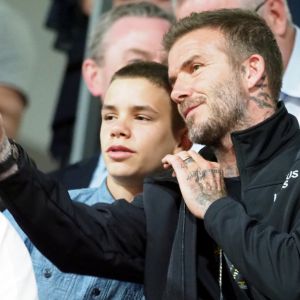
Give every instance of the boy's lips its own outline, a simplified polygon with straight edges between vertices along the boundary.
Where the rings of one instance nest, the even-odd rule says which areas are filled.
[[[135,151],[131,149],[124,146],[118,145],[114,146],[110,146],[106,151],[107,152],[109,157],[114,160],[119,161],[126,159],[132,156],[135,152]]]
[[[105,151],[108,152],[129,152],[133,153],[136,152],[131,149],[121,145],[117,145],[115,146],[111,146]]]

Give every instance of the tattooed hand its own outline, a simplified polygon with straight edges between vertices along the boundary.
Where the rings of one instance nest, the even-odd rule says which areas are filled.
[[[12,152],[12,147],[9,141],[5,131],[3,118],[2,117],[0,113],[0,166],[1,164],[3,168],[3,164],[7,161],[10,156]],[[12,165],[7,167],[7,164],[6,166],[7,168],[1,170],[0,175],[0,181],[5,179],[18,171],[18,167],[16,163],[12,164]]]
[[[4,127],[4,123],[2,115],[0,113],[0,144],[2,144],[6,137],[6,135]]]
[[[175,155],[168,155],[164,157],[162,161],[165,168],[172,166],[176,175],[185,202],[191,212],[198,218],[203,218],[207,210],[211,203],[221,198],[227,194],[226,191],[224,182],[223,173],[218,163],[207,161],[195,152],[191,150],[192,151],[183,151]]]
[[[3,161],[5,161],[10,152],[10,146],[5,130],[4,126],[4,122],[1,113],[0,115],[0,163]]]

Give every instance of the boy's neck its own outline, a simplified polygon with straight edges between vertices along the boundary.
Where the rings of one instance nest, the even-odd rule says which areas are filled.
[[[125,179],[123,178],[116,178],[109,175],[108,174],[106,182],[108,190],[109,190],[112,195],[116,200],[119,199],[124,199],[128,201],[129,202],[131,202],[135,196],[143,191],[143,181],[138,182],[136,178]]]

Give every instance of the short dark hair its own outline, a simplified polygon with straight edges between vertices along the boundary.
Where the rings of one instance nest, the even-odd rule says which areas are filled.
[[[270,29],[267,25],[265,21],[254,12],[240,9],[220,9],[222,10],[208,11],[197,13],[193,13],[189,16],[180,20],[171,27],[164,37],[163,43],[166,50],[169,51],[178,39],[192,31],[203,28],[210,28],[219,29],[225,38],[225,49],[230,61],[235,67],[239,65],[252,54],[259,54],[264,58],[266,67],[266,73],[268,78],[271,95],[275,102],[279,97],[282,82],[283,68],[282,57],[274,36]]]
[[[168,70],[167,66],[159,63],[154,62],[150,62],[144,61],[146,62],[138,62],[130,64],[122,68],[115,73],[111,80],[111,84],[115,80],[125,78],[142,78],[147,80],[156,86],[162,88],[166,91],[169,96],[169,99],[172,110],[172,127],[174,134],[178,130],[186,126],[184,121],[178,111],[177,105],[171,100],[170,95],[172,88],[169,81],[168,74]]]

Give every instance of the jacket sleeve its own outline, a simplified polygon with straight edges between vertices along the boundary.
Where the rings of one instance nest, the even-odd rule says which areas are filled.
[[[204,220],[206,229],[211,236],[223,250],[226,255],[245,278],[254,294],[258,293],[259,297],[253,298],[266,299],[300,299],[300,217],[299,210],[295,212],[296,216],[294,218],[295,222],[292,229],[288,232],[285,230],[276,230],[274,226],[270,226],[267,222],[260,222],[248,216],[243,206],[238,202],[229,197],[225,197],[213,203],[207,211]]]
[[[66,189],[55,181],[37,170],[20,147],[18,163],[19,171],[15,174],[0,182],[0,194],[10,212],[24,232],[39,250],[64,272],[68,272],[112,278],[120,280],[143,282],[144,259],[145,253],[145,219],[143,206],[131,204],[123,200],[119,200],[112,204],[97,204],[93,206],[89,206],[71,200]]]

